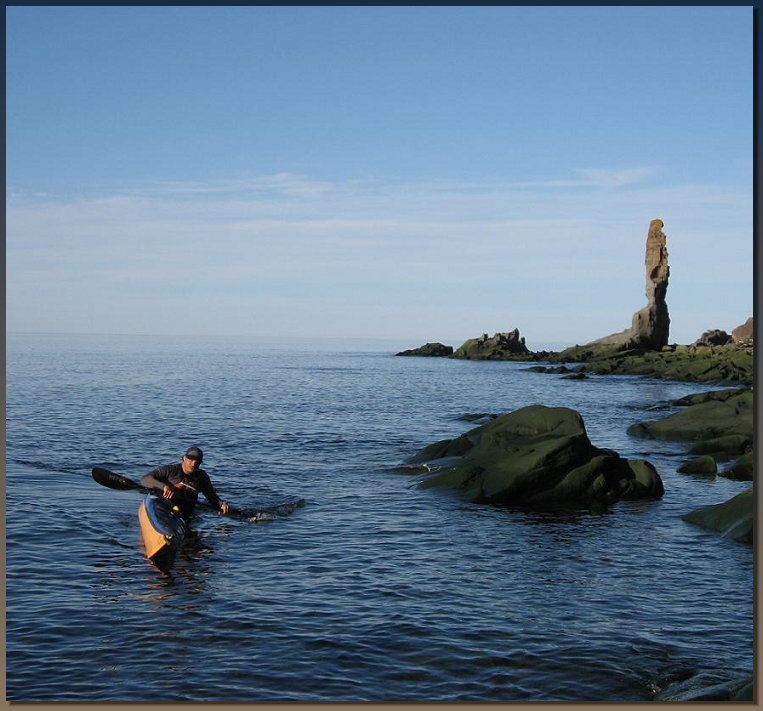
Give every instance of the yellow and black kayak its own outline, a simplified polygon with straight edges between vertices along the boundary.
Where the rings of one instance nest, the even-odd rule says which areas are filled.
[[[138,514],[141,533],[147,557],[156,567],[165,572],[171,569],[189,531],[188,524],[182,515],[179,508],[168,500],[163,498],[157,490],[149,489],[137,482],[101,467],[93,467],[92,474],[94,481],[106,487],[118,490],[137,490],[148,494],[139,507]],[[252,523],[270,521],[289,514],[305,505],[305,500],[301,498],[261,509],[244,509],[229,507],[227,515]],[[218,510],[207,502],[206,507]],[[205,502],[198,502],[204,506]]]
[[[167,572],[173,567],[177,554],[183,544],[188,528],[179,508],[167,500],[152,494],[148,494],[139,506],[138,515],[141,532],[147,558],[160,570]]]

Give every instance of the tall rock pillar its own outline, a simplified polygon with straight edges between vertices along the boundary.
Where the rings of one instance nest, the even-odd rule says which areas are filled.
[[[611,335],[595,341],[591,344],[611,345],[625,350],[639,348],[657,350],[668,344],[670,322],[666,298],[669,275],[668,254],[666,246],[666,237],[662,230],[664,225],[661,219],[653,219],[650,224],[646,244],[646,286],[647,306],[633,315],[631,328],[620,333]]]

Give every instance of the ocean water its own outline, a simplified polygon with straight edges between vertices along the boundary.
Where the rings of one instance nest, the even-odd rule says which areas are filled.
[[[625,376],[602,376],[576,382],[525,370],[529,364],[394,357],[410,343],[32,335],[7,335],[6,566],[6,698],[11,701],[465,702],[558,701],[646,701],[674,681],[704,673],[721,683],[753,672],[753,549],[682,521],[680,515],[700,506],[727,500],[750,484],[676,474],[683,447],[627,437],[628,424],[669,414],[647,407],[710,387]],[[569,406],[582,413],[591,442],[655,464],[667,489],[662,501],[620,503],[604,511],[529,512],[465,503],[449,492],[415,489],[416,475],[400,465],[420,448],[472,428],[465,416],[504,413],[532,403]],[[143,556],[136,513],[142,494],[103,488],[91,479],[91,468],[98,465],[136,479],[158,464],[174,462],[191,443],[205,449],[205,467],[223,498],[240,507],[260,507],[302,497],[307,504],[288,516],[265,523],[250,523],[199,509],[192,525],[196,533],[168,577],[151,566]]]

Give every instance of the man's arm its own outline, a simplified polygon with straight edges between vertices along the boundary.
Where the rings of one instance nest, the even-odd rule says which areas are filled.
[[[228,512],[228,504],[220,499],[215,490],[208,475],[204,472],[201,478],[201,490],[207,500],[216,508],[224,514]]]
[[[169,467],[165,465],[156,468],[141,478],[141,483],[144,487],[162,491],[166,485],[170,487],[173,485],[169,482]]]

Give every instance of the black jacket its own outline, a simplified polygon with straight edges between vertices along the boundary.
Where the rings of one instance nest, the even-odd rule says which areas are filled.
[[[205,498],[215,507],[219,509],[222,502],[216,492],[206,472],[202,469],[198,469],[190,474],[185,474],[180,463],[160,466],[141,478],[141,484],[145,487],[161,490],[166,483],[177,488],[171,501],[178,505],[186,516],[191,514],[197,502],[199,493],[204,494]]]

